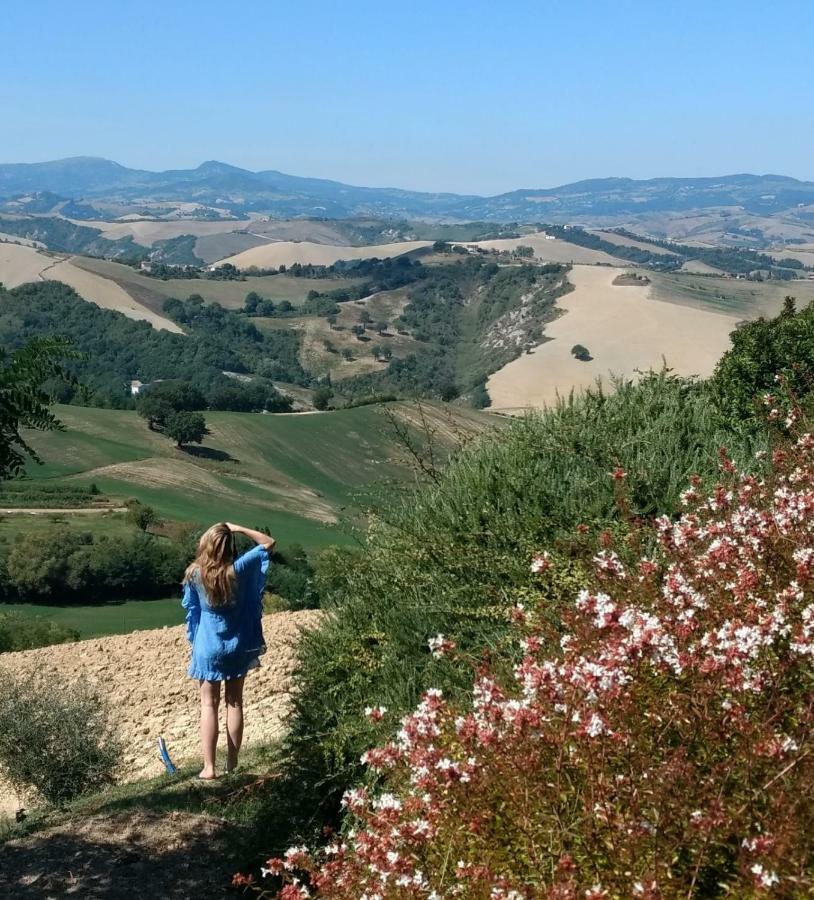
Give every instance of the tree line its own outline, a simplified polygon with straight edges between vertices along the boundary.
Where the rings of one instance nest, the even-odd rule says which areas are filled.
[[[61,374],[50,376],[45,389],[61,402],[117,408],[133,408],[135,403],[127,384],[134,379],[147,383],[162,379],[178,379],[190,382],[206,397],[206,408],[245,410],[275,408],[278,400],[271,379],[308,385],[311,381],[298,361],[298,335],[281,329],[264,334],[243,316],[193,296],[185,301],[168,301],[168,312],[184,327],[186,335],[155,329],[147,322],[132,320],[118,312],[100,308],[81,299],[74,290],[58,281],[26,284],[9,291],[0,288],[0,344],[13,350],[45,335],[57,334],[69,340],[76,353],[65,361]],[[258,377],[257,384],[241,384],[222,374],[226,371]]]

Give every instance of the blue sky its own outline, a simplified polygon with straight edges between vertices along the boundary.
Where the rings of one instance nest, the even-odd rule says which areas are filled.
[[[551,186],[588,177],[677,175],[698,176],[742,172],[774,172],[814,180],[814,66],[814,9],[810,0],[766,2],[627,0],[505,2],[318,0],[147,1],[43,0],[25,3],[6,1],[0,20],[0,162],[37,161],[76,155],[104,156],[141,169],[187,168],[213,158],[253,169],[267,168],[367,185],[482,193]]]

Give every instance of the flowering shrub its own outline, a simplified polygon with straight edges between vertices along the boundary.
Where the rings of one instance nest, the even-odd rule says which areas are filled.
[[[314,856],[297,846],[262,871],[285,879],[281,897],[382,898],[627,898],[809,896],[814,892],[814,689],[814,434],[774,451],[772,473],[764,479],[741,474],[723,453],[720,484],[704,497],[695,482],[683,495],[686,511],[674,521],[664,516],[615,547],[606,533],[593,559],[595,575],[559,619],[544,615],[548,570],[543,552],[529,561],[539,580],[539,597],[512,616],[522,654],[511,678],[500,678],[486,667],[477,674],[470,708],[456,710],[437,689],[426,692],[416,711],[404,718],[395,740],[364,754],[376,788],[360,787],[345,794],[348,825],[345,834]],[[630,549],[649,543],[656,549],[643,557]],[[386,709],[367,713],[386,720]]]

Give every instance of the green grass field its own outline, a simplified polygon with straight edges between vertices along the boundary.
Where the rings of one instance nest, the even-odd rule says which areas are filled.
[[[54,526],[62,528],[89,532],[95,535],[104,535],[117,537],[132,533],[134,526],[127,522],[123,513],[109,512],[91,515],[73,515],[69,512],[30,515],[28,514],[0,516],[0,544],[9,543],[19,534],[42,530]]]
[[[321,414],[273,415],[210,412],[205,415],[210,432],[201,448],[179,452],[171,441],[151,431],[135,412],[58,405],[54,411],[65,426],[63,431],[25,434],[45,463],[27,465],[26,476],[35,484],[95,484],[108,501],[121,503],[132,496],[153,507],[162,518],[205,526],[221,519],[270,528],[283,550],[296,542],[311,551],[330,545],[353,543],[355,527],[365,525],[367,511],[413,477],[380,406],[367,406]],[[0,605],[0,610],[45,617],[78,630],[82,638],[178,624],[184,620],[178,598],[90,606]],[[108,512],[90,515],[59,512],[35,515],[16,514],[0,517],[0,544],[9,545],[16,535],[55,526],[115,536],[133,530],[124,513]],[[486,414],[427,404],[424,409],[436,431],[440,449],[454,445],[454,429],[483,430],[496,421]],[[390,405],[395,414],[413,427],[418,419],[413,405],[398,402]]]
[[[380,407],[370,406],[311,415],[272,415],[212,412],[205,414],[210,432],[202,446],[178,451],[169,440],[151,431],[135,412],[58,405],[56,412],[66,430],[26,435],[45,463],[27,465],[28,478],[61,483],[94,484],[113,501],[134,497],[154,507],[161,517],[204,525],[220,519],[267,525],[275,530],[282,547],[295,542],[311,548],[350,541],[350,525],[363,519],[363,511],[411,476]],[[487,414],[428,405],[426,410],[443,427],[449,414],[468,427],[483,429],[494,422]],[[393,404],[396,414],[409,418],[412,413],[408,404]],[[441,428],[441,443],[451,443],[450,429]],[[79,527],[99,527],[84,520]]]
[[[63,606],[32,604],[0,604],[0,613],[15,613],[28,617],[42,617],[78,631],[81,639],[127,633],[131,631],[178,625],[184,623],[184,612],[181,605],[179,588],[179,597],[154,600],[139,600],[99,605],[79,606]]]
[[[757,282],[740,279],[682,273],[659,273],[631,267],[631,271],[637,271],[651,279],[656,299],[723,313],[740,316],[747,319],[763,316],[769,317],[777,315],[782,308],[785,296],[790,295],[797,299],[798,308],[803,308],[814,300],[814,281],[771,281]]]

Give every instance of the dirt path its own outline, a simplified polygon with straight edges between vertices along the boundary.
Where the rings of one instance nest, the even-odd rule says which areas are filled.
[[[118,513],[127,511],[127,507],[123,506],[109,506],[105,507],[63,508],[0,508],[0,515],[53,515],[58,514],[81,515],[88,515],[110,513],[114,512]]]
[[[155,329],[170,331],[176,333],[183,333],[179,326],[166,317],[154,312],[139,302],[113,280],[96,274],[78,266],[70,259],[61,262],[51,268],[47,275],[48,279],[58,280],[74,288],[83,299],[91,301],[103,308],[111,309],[122,313],[131,319],[148,321]]]
[[[25,283],[37,281],[42,279],[42,273],[55,264],[55,260],[51,257],[33,247],[25,245],[8,243],[0,243],[0,281],[5,287],[10,289]]]
[[[158,775],[164,771],[155,746],[159,736],[164,735],[174,761],[198,758],[199,685],[186,676],[189,652],[184,626],[176,626],[0,655],[0,667],[21,678],[72,682],[83,678],[109,702],[126,747],[121,781]],[[294,648],[301,629],[316,626],[321,614],[316,611],[278,613],[264,617],[264,632],[268,647],[259,669],[247,676],[245,694],[246,728],[244,742],[248,746],[269,742],[281,734],[290,694],[290,676],[294,659]],[[18,799],[9,789],[0,790],[0,811],[17,808]]]
[[[236,867],[229,854],[226,841],[227,831],[223,821],[211,816],[176,811],[168,814],[139,811],[91,816],[42,830],[28,837],[8,841],[0,847],[0,897],[18,900],[47,900],[72,896],[80,900],[134,900],[141,898],[177,898],[206,897],[215,899],[227,896],[227,886]]]

